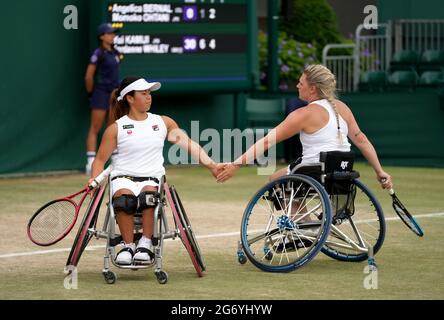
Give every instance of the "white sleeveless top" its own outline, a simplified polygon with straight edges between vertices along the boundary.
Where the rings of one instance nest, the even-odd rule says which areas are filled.
[[[300,140],[302,144],[303,150],[302,160],[301,164],[307,165],[315,163],[319,163],[319,158],[320,152],[335,151],[350,151],[351,146],[347,138],[348,132],[348,126],[344,119],[339,115],[340,130],[342,137],[342,145],[339,140],[338,135],[336,116],[332,106],[326,99],[310,102],[321,106],[328,111],[329,117],[328,123],[322,128],[311,134],[306,133],[302,131],[300,133]]]
[[[165,173],[163,153],[164,142],[167,136],[167,128],[161,116],[149,113],[147,119],[141,121],[131,120],[128,116],[124,116],[116,121],[118,127],[117,142],[117,149],[118,153],[113,161],[114,168],[111,174],[112,177],[119,175],[128,175],[138,177],[155,177],[159,179]]]

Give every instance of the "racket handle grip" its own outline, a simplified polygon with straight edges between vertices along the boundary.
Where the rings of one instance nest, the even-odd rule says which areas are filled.
[[[112,165],[110,165],[95,178],[94,179],[91,183],[90,186],[91,188],[95,188],[109,175],[113,168]]]
[[[390,188],[389,190],[389,194],[392,195],[394,195],[395,192],[393,188]],[[384,178],[383,178],[381,179],[381,183],[383,183],[387,180]]]
[[[392,195],[396,194],[395,193],[394,189],[390,188],[389,190],[389,194]]]

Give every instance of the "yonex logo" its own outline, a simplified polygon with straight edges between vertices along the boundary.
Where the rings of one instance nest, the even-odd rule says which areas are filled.
[[[342,161],[340,167],[341,165],[341,167],[344,171],[348,166],[349,161]]]

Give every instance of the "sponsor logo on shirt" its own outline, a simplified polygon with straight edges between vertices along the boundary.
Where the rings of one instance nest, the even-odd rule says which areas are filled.
[[[123,128],[124,130],[129,129],[133,129],[134,127],[135,126],[131,124],[129,125],[123,125]]]
[[[133,133],[132,130],[128,130],[127,133],[129,135],[131,135]]]
[[[152,128],[154,131],[159,131],[159,129],[158,125],[153,125]]]

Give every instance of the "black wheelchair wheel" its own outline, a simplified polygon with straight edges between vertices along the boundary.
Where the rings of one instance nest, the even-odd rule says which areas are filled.
[[[378,201],[369,189],[360,181],[356,179],[354,183],[356,187],[356,195],[354,201],[354,213],[351,214],[344,210],[338,210],[338,212],[333,212],[332,225],[330,234],[322,249],[323,253],[332,258],[342,261],[346,261],[357,262],[366,260],[368,257],[368,250],[371,246],[375,255],[380,249],[384,241],[386,228],[383,211]]]
[[[322,247],[330,231],[331,219],[331,206],[328,195],[322,185],[312,178],[304,175],[287,175],[270,182],[260,189],[251,199],[244,212],[241,225],[241,243],[247,257],[255,266],[264,271],[271,272],[290,272],[303,266],[313,259]]]
[[[66,266],[77,266],[79,262],[81,256],[93,235],[88,232],[88,229],[93,228],[95,229],[100,209],[101,204],[104,196],[105,187],[100,187],[95,190],[89,202],[88,206],[78,230],[69,255],[67,261]]]
[[[183,226],[189,242],[191,246],[197,261],[201,267],[202,271],[206,271],[206,266],[199,246],[196,238],[192,229],[191,224],[189,220],[183,205],[177,191],[174,186],[169,186],[172,194],[173,200],[175,202],[177,211],[178,211],[181,222]]]

